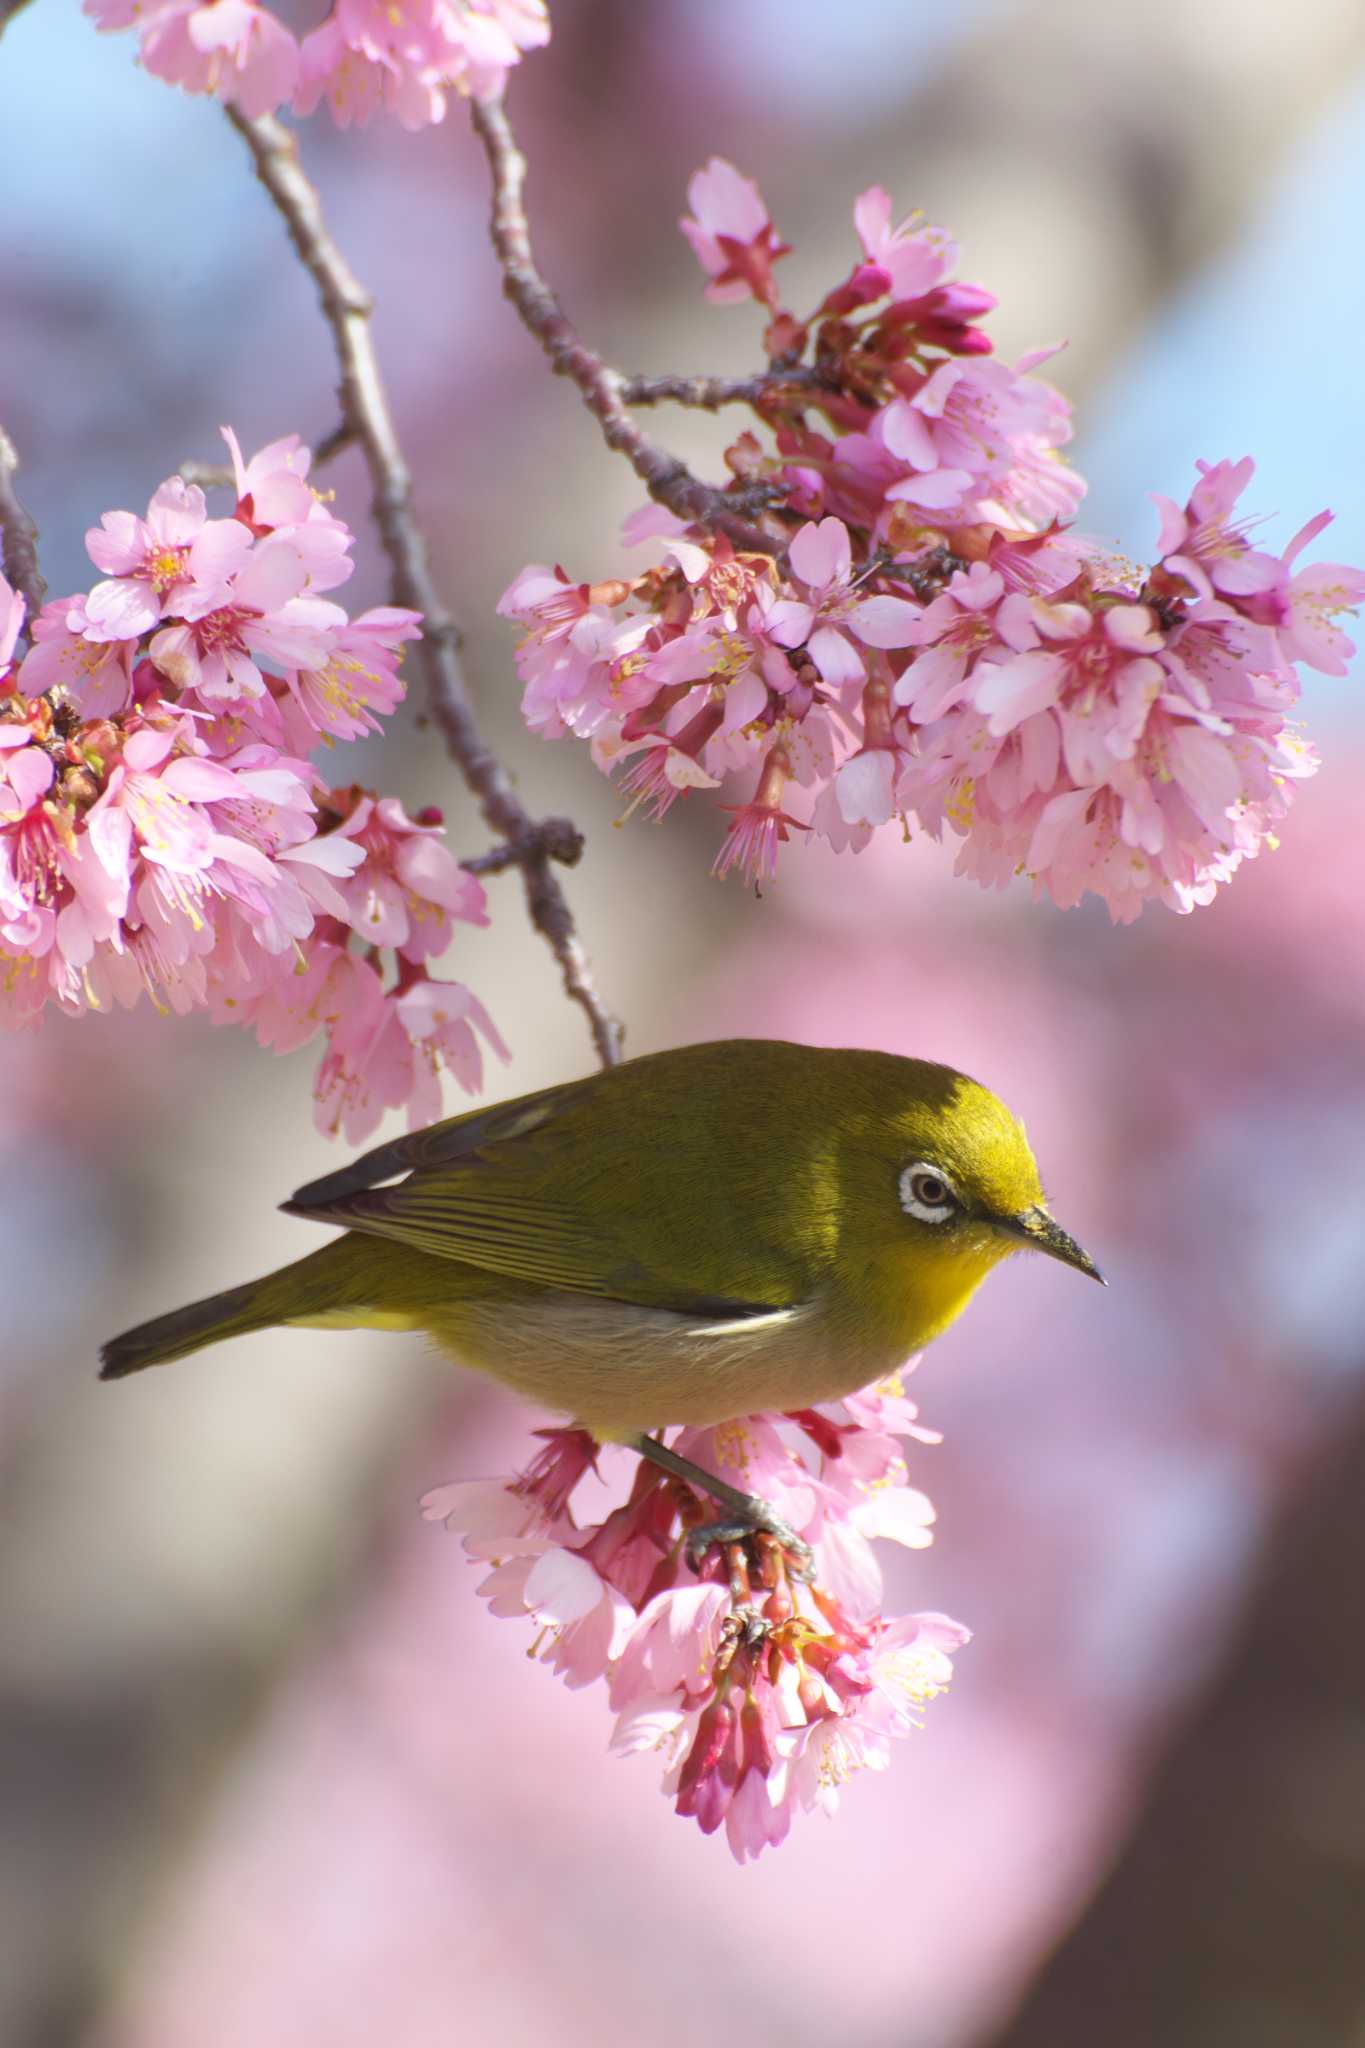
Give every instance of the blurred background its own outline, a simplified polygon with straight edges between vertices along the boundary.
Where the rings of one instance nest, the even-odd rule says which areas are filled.
[[[912,1473],[941,1510],[936,1546],[889,1562],[891,1606],[946,1608],[977,1631],[955,1688],[893,1766],[747,1870],[667,1812],[648,1767],[609,1759],[604,1700],[564,1692],[480,1606],[458,1544],[416,1518],[416,1495],[444,1479],[510,1470],[528,1450],[526,1412],[397,1337],[266,1334],[115,1389],[92,1378],[99,1337],[305,1247],[272,1205],[334,1156],[311,1128],[311,1053],[280,1061],[198,1019],[58,1020],[5,1048],[0,1233],[10,1274],[0,1366],[0,2039],[14,2048],[442,2048],[456,2042],[707,2045],[728,2029],[755,2043],[1323,2048],[1365,2040],[1365,1528],[1365,858],[1355,780],[1364,722],[1355,681],[1308,680],[1305,717],[1325,756],[1274,852],[1188,920],[1151,909],[1135,929],[976,892],[931,845],[880,844],[855,863],[798,851],[764,900],[709,880],[715,818],[702,807],[613,831],[613,798],[579,749],[527,741],[496,596],[527,559],[610,576],[638,489],[504,308],[484,242],[483,166],[458,109],[423,136],[306,125],[302,149],[357,273],[379,293],[378,334],[445,591],[465,624],[480,709],[532,808],[572,812],[589,834],[571,901],[632,1051],[738,1032],[877,1046],[947,1059],[988,1081],[1028,1120],[1058,1212],[1111,1273],[1106,1295],[1039,1261],[1013,1265],[927,1359],[914,1390],[943,1447],[914,1450]],[[1084,527],[1142,557],[1156,529],[1149,489],[1184,499],[1196,457],[1256,455],[1267,546],[1330,504],[1329,556],[1365,560],[1360,219],[1365,206],[1365,16],[1354,0],[958,2],[557,0],[554,42],[512,81],[540,258],[587,337],[628,370],[746,370],[756,359],[754,311],[707,307],[676,222],[690,171],[717,152],[757,178],[788,241],[788,296],[808,303],[852,261],[851,199],[873,181],[957,230],[963,276],[996,290],[1001,351],[1070,338],[1051,374],[1077,405]],[[0,393],[55,592],[89,582],[81,535],[107,506],[137,507],[184,458],[219,459],[222,420],[251,448],[293,429],[316,442],[336,421],[329,337],[222,113],[144,77],[126,37],[98,37],[69,0],[42,0],[13,19],[0,50],[7,162]],[[460,934],[449,968],[483,994],[515,1053],[499,1094],[588,1070],[591,1049],[507,878],[491,883],[493,928]],[[354,773],[445,812],[460,853],[485,837],[413,704]],[[328,473],[361,538],[352,608],[385,595],[357,459]],[[658,414],[656,431],[705,468],[741,421]]]

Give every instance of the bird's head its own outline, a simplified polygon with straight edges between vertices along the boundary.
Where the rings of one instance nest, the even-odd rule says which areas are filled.
[[[993,1265],[1016,1250],[1033,1248],[1101,1282],[1103,1277],[1091,1256],[1052,1218],[1023,1125],[991,1091],[951,1069],[922,1062],[889,1060],[876,1110],[860,1117],[857,1135],[860,1227],[876,1248],[877,1284],[887,1293],[908,1288],[926,1321],[925,1337],[952,1320]]]

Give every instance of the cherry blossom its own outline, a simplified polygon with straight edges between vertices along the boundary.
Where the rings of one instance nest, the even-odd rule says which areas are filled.
[[[883,188],[874,186],[859,196],[854,208],[854,224],[869,266],[878,272],[876,295],[889,294],[896,302],[918,299],[937,286],[956,260],[957,246],[949,235],[914,215],[891,228],[892,201]]]
[[[12,676],[14,652],[26,618],[26,606],[24,598],[10,584],[0,571],[0,691],[8,693]]]
[[[149,998],[179,1015],[201,1006],[284,1052],[320,1034],[327,1041],[316,1089],[319,1122],[361,1140],[388,1108],[404,1107],[413,1123],[440,1115],[442,1072],[468,1091],[481,1086],[483,1047],[507,1057],[500,1035],[471,989],[430,975],[458,924],[486,924],[485,892],[446,849],[438,811],[409,815],[398,801],[356,786],[330,788],[307,757],[321,740],[372,731],[401,698],[400,651],[420,626],[414,613],[383,606],[353,620],[328,593],[350,573],[351,535],[308,487],[308,453],[290,436],[246,459],[227,428],[237,500],[233,517],[210,519],[203,492],[173,477],[155,492],[146,517],[110,512],[86,539],[105,580],[89,593],[52,601],[29,625],[28,651],[15,661],[25,606],[0,580],[0,1015],[13,1025],[32,1024],[48,1002],[73,1013]]]
[[[678,222],[708,278],[704,296],[715,302],[739,301],[751,295],[765,305],[776,305],[776,289],[771,265],[790,250],[779,238],[757,186],[725,159],[714,157],[694,175],[688,186],[688,200],[693,212]]]
[[[339,126],[362,124],[379,109],[393,113],[405,127],[414,129],[443,120],[451,91],[486,98],[499,93],[523,53],[549,41],[549,20],[543,0],[405,0],[403,5],[379,5],[377,0],[337,0],[326,20],[300,42],[273,12],[252,0],[84,0],[85,10],[102,30],[138,29],[141,61],[151,73],[191,92],[213,94],[252,118],[291,104],[297,113],[310,114],[324,98]]]
[[[627,1477],[625,1452],[599,1450],[581,1429],[543,1430],[544,1446],[526,1470],[509,1481],[456,1481],[426,1495],[422,1512],[461,1537],[466,1555],[485,1570],[477,1592],[497,1618],[526,1621],[535,1631],[533,1654],[572,1687],[603,1683],[613,1717],[610,1745],[617,1755],[651,1757],[676,1811],[709,1834],[723,1830],[731,1852],[741,1863],[784,1840],[797,1813],[837,1811],[842,1789],[859,1771],[887,1768],[896,1742],[921,1724],[924,1707],[947,1688],[967,1631],[940,1613],[885,1618],[877,1539],[921,1550],[931,1541],[932,1507],[909,1482],[899,1434],[922,1432],[899,1376],[848,1400],[792,1415],[758,1414],[711,1428],[670,1432],[671,1447],[703,1469],[764,1498],[813,1549],[812,1578],[803,1579],[773,1538],[715,1544],[689,1565],[686,1538],[716,1520],[714,1508],[691,1486],[642,1461]],[[582,1521],[574,1514],[578,1490],[590,1476],[602,1480],[617,1503]]]
[[[1329,515],[1309,520],[1280,556],[1254,543],[1238,504],[1254,473],[1252,461],[1202,463],[1186,503],[1158,496],[1160,528],[1150,569],[1122,561],[1072,528],[1085,485],[1061,454],[1072,434],[1069,404],[1038,372],[1053,348],[1001,363],[976,323],[995,303],[985,289],[953,278],[954,238],[916,215],[897,223],[888,193],[873,186],[854,205],[860,256],[807,318],[778,306],[772,263],[781,246],[756,184],[715,158],[692,178],[684,230],[718,300],[757,296],[773,314],[765,340],[778,366],[756,385],[757,424],[726,451],[734,493],[759,492],[766,553],[652,507],[626,521],[626,540],[663,542],[661,562],[627,578],[575,582],[564,568],[523,570],[498,607],[526,629],[516,655],[527,725],[543,738],[583,737],[634,811],[659,822],[684,799],[712,800],[729,821],[713,865],[759,886],[773,880],[785,845],[812,838],[857,853],[884,827],[958,839],[958,872],[992,888],[1021,879],[1065,907],[1092,892],[1123,922],[1155,900],[1181,912],[1205,903],[1276,831],[1316,756],[1293,724],[1301,663],[1341,675],[1353,648],[1339,621],[1365,601],[1365,574],[1344,564],[1300,562]]]

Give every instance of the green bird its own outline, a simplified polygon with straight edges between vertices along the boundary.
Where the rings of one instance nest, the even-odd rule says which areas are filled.
[[[1051,1218],[1023,1126],[991,1091],[949,1067],[872,1051],[821,1049],[774,1041],[732,1040],[649,1054],[582,1080],[456,1117],[386,1144],[298,1191],[283,1210],[340,1226],[345,1234],[286,1267],[140,1325],[102,1347],[102,1378],[114,1379],[271,1325],[423,1330],[448,1354],[592,1431],[658,1457],[650,1432],[672,1424],[706,1425],[762,1410],[791,1410],[838,1398],[890,1373],[954,1321],[993,1265],[1029,1246],[1100,1280],[1092,1258]]]

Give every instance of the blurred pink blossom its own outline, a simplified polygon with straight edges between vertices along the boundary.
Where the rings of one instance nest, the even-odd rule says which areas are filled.
[[[337,0],[327,19],[301,42],[270,10],[248,0],[84,0],[85,10],[103,31],[137,26],[141,60],[152,74],[195,93],[213,94],[253,118],[292,103],[295,112],[308,115],[325,98],[339,126],[362,124],[380,107],[412,130],[444,119],[450,90],[483,98],[499,93],[524,51],[545,45],[551,32],[544,0],[406,0],[400,5],[379,5],[376,0]]]
[[[214,94],[252,118],[272,111],[292,97],[298,76],[298,47],[294,37],[269,10],[246,0],[84,0],[84,9],[102,31],[137,26],[142,64],[155,76],[195,93]]]
[[[9,691],[15,648],[26,618],[26,604],[22,596],[12,588],[4,575],[0,572],[0,690]]]

